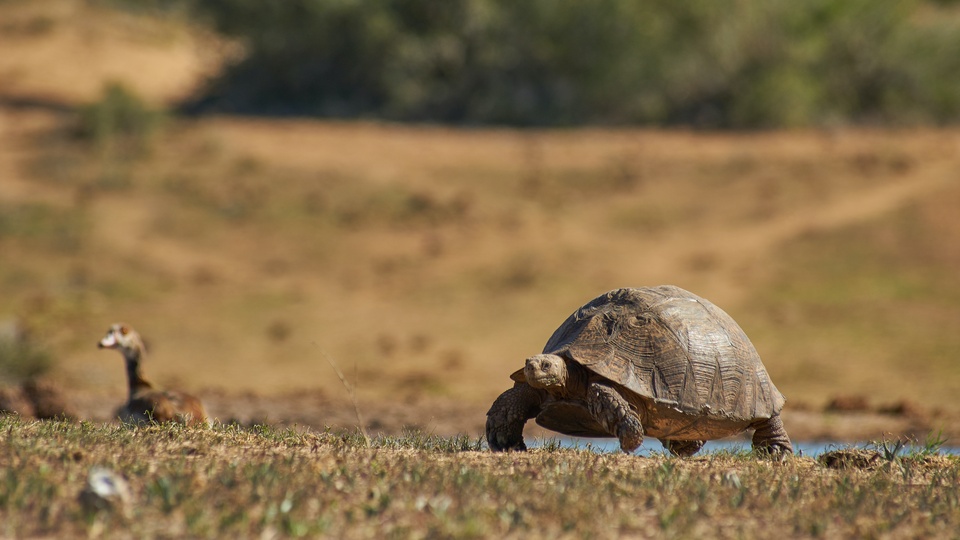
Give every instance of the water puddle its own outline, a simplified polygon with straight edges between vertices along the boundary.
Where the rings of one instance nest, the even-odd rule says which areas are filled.
[[[539,438],[528,442],[531,448],[549,447],[557,445],[564,448],[588,449],[598,453],[615,453],[620,451],[618,440],[610,438],[585,438],[556,437],[552,438]],[[794,451],[799,455],[807,457],[816,457],[825,452],[841,449],[860,448],[877,449],[876,444],[869,442],[801,442],[793,441]],[[741,440],[718,440],[707,442],[697,455],[721,452],[731,452],[750,451],[751,446],[749,441]],[[647,456],[664,454],[665,450],[657,440],[648,440],[633,455]],[[943,446],[938,449],[938,454],[949,455],[960,455],[960,447],[951,447]],[[923,446],[913,446],[907,445],[900,450],[900,455],[907,455],[922,450]]]

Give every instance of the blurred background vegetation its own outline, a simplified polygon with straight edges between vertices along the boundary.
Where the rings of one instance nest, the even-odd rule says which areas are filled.
[[[286,0],[277,3],[254,0],[158,0],[150,2],[112,0],[111,4],[184,12],[241,41],[246,50],[187,105],[187,110],[437,122],[550,126],[647,124],[729,128],[761,128],[859,124],[945,124],[960,121],[960,13],[957,0],[746,0],[674,2],[667,0],[444,0]]]

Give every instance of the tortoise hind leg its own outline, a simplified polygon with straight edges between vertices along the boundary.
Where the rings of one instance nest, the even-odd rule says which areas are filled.
[[[660,442],[672,455],[679,457],[689,457],[694,455],[702,448],[705,443],[703,440],[677,440],[661,439]]]
[[[487,413],[486,430],[487,443],[492,451],[503,451],[512,450],[525,451],[526,447],[523,440],[523,427],[527,420],[536,416],[540,411],[542,400],[541,394],[526,383],[518,383],[513,387],[504,392],[496,399]]]
[[[755,429],[752,441],[753,448],[759,452],[777,455],[793,454],[793,448],[779,415],[776,415],[770,418],[753,423],[750,427]]]
[[[627,453],[634,452],[643,442],[643,429],[638,415],[615,389],[600,383],[591,383],[587,390],[587,406],[594,419],[610,434],[615,436],[619,439],[621,450]]]

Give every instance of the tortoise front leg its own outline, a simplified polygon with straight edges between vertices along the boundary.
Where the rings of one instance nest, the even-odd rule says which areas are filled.
[[[776,415],[771,418],[759,421],[751,425],[755,430],[752,440],[752,444],[755,450],[775,455],[793,454],[793,448],[779,415]]]
[[[609,433],[619,439],[621,450],[627,453],[634,452],[643,442],[643,429],[639,416],[616,390],[604,384],[595,382],[588,385],[586,402],[588,410],[597,422]]]
[[[542,398],[541,393],[525,383],[517,383],[514,387],[504,392],[496,399],[487,413],[486,430],[486,436],[490,449],[494,451],[506,451],[510,450],[525,451],[526,447],[523,440],[523,427],[528,419],[536,417],[541,408]]]

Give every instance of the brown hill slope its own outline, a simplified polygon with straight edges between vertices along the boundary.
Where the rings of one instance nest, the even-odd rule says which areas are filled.
[[[5,1],[1,7],[0,42],[4,52],[0,57],[0,100],[7,101],[74,105],[91,101],[98,97],[105,82],[122,81],[151,103],[169,103],[190,93],[203,77],[215,70],[226,52],[223,42],[172,17],[162,18],[132,14],[101,7],[98,3],[75,0],[48,0],[26,1]]]

